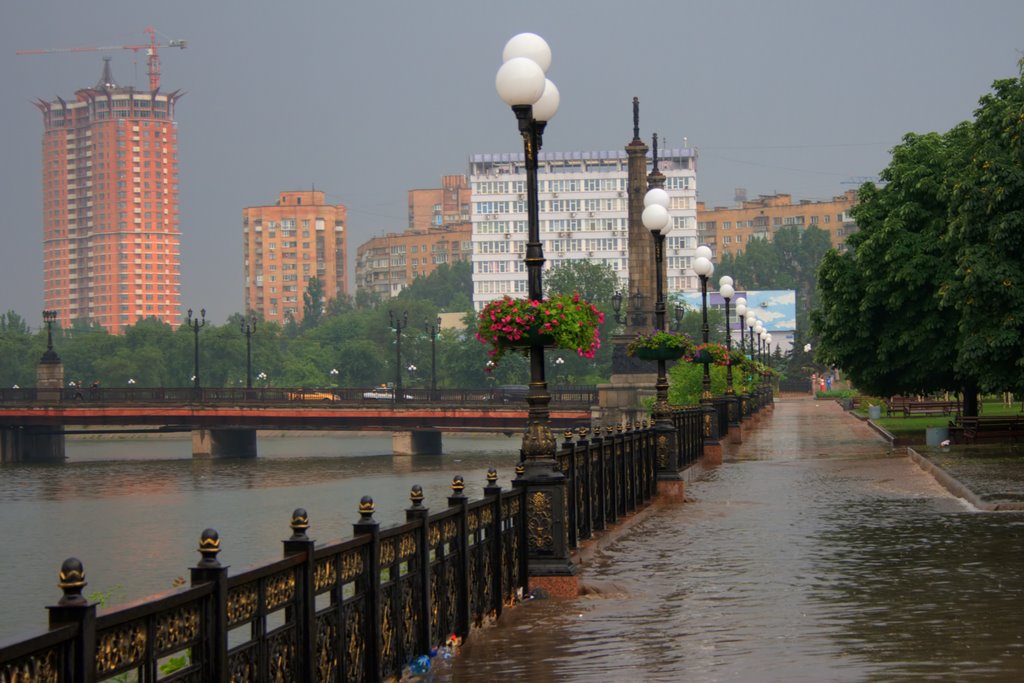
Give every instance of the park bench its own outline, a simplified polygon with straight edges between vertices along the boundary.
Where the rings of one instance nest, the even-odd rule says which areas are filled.
[[[887,416],[891,416],[894,414],[903,413],[905,405],[916,401],[916,397],[902,396],[893,396],[886,400],[886,412]]]
[[[917,401],[904,403],[902,409],[904,416],[919,415],[942,415],[959,414],[961,409],[959,401],[929,401]]]
[[[1024,436],[1024,415],[1011,415],[1009,416],[960,416],[950,422],[950,438],[955,443],[963,443],[967,444],[982,441],[1010,442]]]

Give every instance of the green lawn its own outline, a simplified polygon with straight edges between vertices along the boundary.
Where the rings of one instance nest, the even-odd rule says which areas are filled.
[[[912,436],[920,434],[922,439],[926,428],[933,427],[947,427],[954,416],[913,416],[907,417],[900,415],[886,417],[882,408],[883,416],[873,422],[895,436]],[[1007,406],[1000,401],[984,401],[981,405],[980,415],[1016,415],[1021,414],[1021,406],[1018,402]],[[856,410],[857,414],[867,418],[867,406]]]

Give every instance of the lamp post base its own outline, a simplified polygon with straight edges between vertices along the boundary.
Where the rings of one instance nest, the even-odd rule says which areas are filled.
[[[685,491],[685,480],[677,473],[665,473],[667,476],[658,475],[657,484],[657,494],[660,501],[670,504],[680,504],[686,502]]]

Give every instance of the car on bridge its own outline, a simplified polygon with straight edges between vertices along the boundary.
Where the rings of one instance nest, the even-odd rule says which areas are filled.
[[[288,400],[301,401],[309,401],[329,402],[341,400],[334,392],[318,390],[289,391],[287,395]]]
[[[386,400],[390,401],[395,399],[393,386],[383,384],[369,391],[363,393],[362,396],[364,399],[375,400]],[[409,394],[403,394],[404,400],[411,400],[415,397]]]

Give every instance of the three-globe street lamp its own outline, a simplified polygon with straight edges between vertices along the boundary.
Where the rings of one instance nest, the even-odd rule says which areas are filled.
[[[190,307],[187,311],[186,325],[192,328],[194,335],[194,362],[193,387],[196,392],[200,389],[201,383],[200,384],[199,345],[199,330],[206,324],[205,313],[205,308],[200,310],[200,318],[193,319],[193,311]]]
[[[337,379],[339,372],[336,368],[332,368],[329,372],[331,384],[332,386],[337,387]]]
[[[664,331],[666,326],[663,284],[663,249],[665,238],[665,231],[670,222],[670,216],[668,210],[670,199],[667,192],[660,188],[653,188],[644,195],[644,209],[641,216],[642,223],[653,235],[655,246],[655,330]],[[656,431],[661,432],[671,428],[671,410],[668,403],[668,390],[669,386],[666,373],[666,360],[660,357],[657,361],[656,396],[652,412]],[[655,151],[654,169],[657,173],[657,159]]]
[[[398,402],[403,393],[402,388],[402,375],[401,370],[402,366],[401,351],[401,333],[403,328],[407,327],[408,323],[408,314],[406,310],[399,318],[392,310],[389,310],[389,317],[390,325],[396,335],[396,345],[395,386],[393,394],[393,402]]]
[[[727,353],[731,354],[730,301],[735,294],[733,284],[733,280],[730,276],[726,275],[720,278],[719,283],[719,292],[725,303],[725,336]],[[730,361],[726,367],[726,384],[725,395],[731,395],[734,393],[733,386],[732,365]]]
[[[533,335],[529,349],[530,383],[526,400],[528,405],[527,424],[523,436],[520,467],[513,485],[525,489],[528,500],[543,500],[548,513],[528,513],[530,534],[527,553],[531,574],[535,576],[562,577],[575,575],[575,569],[570,558],[566,531],[569,520],[567,511],[565,477],[556,461],[556,443],[549,424],[550,397],[545,376],[544,346],[538,335]],[[499,96],[515,113],[523,143],[527,201],[527,241],[524,261],[527,272],[527,295],[532,300],[543,299],[542,273],[545,260],[540,235],[538,187],[538,162],[545,126],[557,112],[559,101],[558,88],[544,75],[551,63],[551,50],[543,38],[531,33],[521,33],[510,39],[503,49],[503,63],[497,72],[495,83]]]
[[[439,315],[436,319],[436,324],[431,324],[424,321],[424,327],[431,340],[431,392],[430,396],[431,400],[436,400],[437,396],[437,387],[436,382],[437,378],[436,371],[436,340],[441,328],[441,319]]]
[[[240,324],[240,329],[246,338],[246,389],[252,389],[252,364],[251,337],[257,326],[257,321],[255,316],[251,316],[247,321],[244,317]]]
[[[523,140],[526,177],[528,231],[525,258],[529,299],[536,300],[543,299],[542,274],[544,259],[539,227],[538,160],[546,124],[557,112],[559,101],[558,88],[544,75],[551,63],[551,50],[544,39],[532,33],[521,33],[510,39],[503,49],[503,63],[496,74],[495,85],[501,99],[512,108],[518,122],[518,129]],[[542,464],[544,470],[555,470],[555,440],[549,426],[549,397],[544,372],[544,348],[538,336],[534,336],[529,351],[531,378],[528,394],[528,421],[523,440],[522,455],[526,468],[533,464]]]
[[[702,340],[705,345],[709,342],[709,334],[707,304],[707,283],[714,271],[714,266],[711,260],[712,252],[709,247],[702,245],[695,250],[696,256],[692,263],[692,268],[699,278],[701,283],[702,311]],[[704,357],[701,402],[708,402],[712,399],[710,373],[707,353]]]

